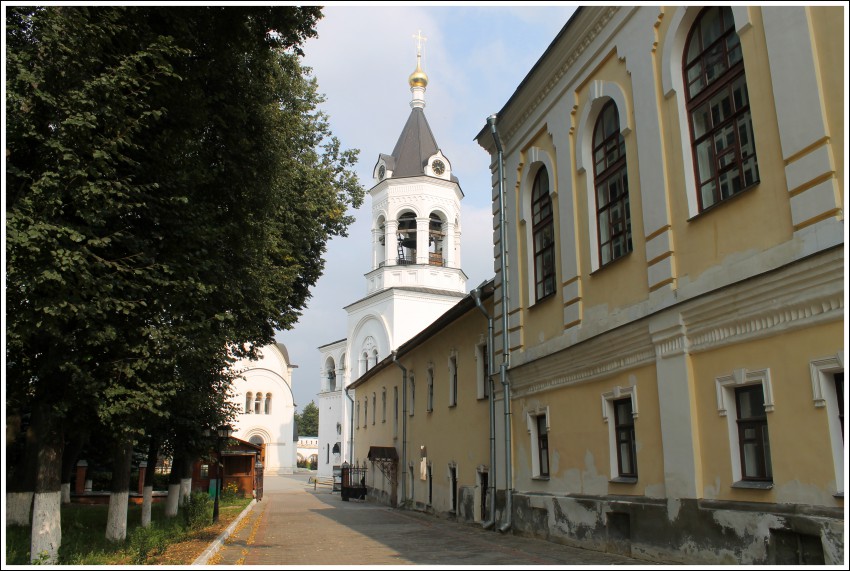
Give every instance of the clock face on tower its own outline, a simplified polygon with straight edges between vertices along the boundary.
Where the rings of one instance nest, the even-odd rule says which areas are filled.
[[[445,164],[440,160],[435,160],[432,164],[432,169],[436,175],[441,175],[444,173],[445,169]]]
[[[386,172],[385,166],[381,165],[379,168],[378,175],[379,179],[382,180],[384,179]]]

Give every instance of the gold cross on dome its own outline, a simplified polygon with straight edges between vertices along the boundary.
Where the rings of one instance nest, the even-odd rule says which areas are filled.
[[[417,57],[421,56],[422,49],[422,45],[424,41],[428,41],[426,37],[422,36],[420,29],[415,36],[414,34],[412,37],[417,40]]]

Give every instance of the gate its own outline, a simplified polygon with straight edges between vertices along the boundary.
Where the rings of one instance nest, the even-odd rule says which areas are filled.
[[[342,466],[341,496],[343,501],[347,501],[351,498],[364,500],[366,496],[366,468]]]

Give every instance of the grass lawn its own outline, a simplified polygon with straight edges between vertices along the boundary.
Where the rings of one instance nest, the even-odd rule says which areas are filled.
[[[212,504],[207,505],[199,518],[201,525],[194,528],[188,526],[185,509],[181,507],[176,517],[168,518],[164,516],[165,502],[154,503],[152,507],[151,526],[147,529],[140,529],[141,506],[130,504],[128,512],[127,539],[121,542],[112,542],[105,539],[108,505],[64,504],[61,509],[62,531],[62,542],[59,553],[59,564],[78,565],[122,565],[147,564],[190,565],[223,530],[249,505],[252,499],[220,500],[219,523],[212,525]],[[6,528],[6,563],[12,565],[30,565],[30,526],[11,526]]]

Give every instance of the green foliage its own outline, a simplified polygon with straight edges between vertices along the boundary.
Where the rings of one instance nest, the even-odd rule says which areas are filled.
[[[213,503],[207,492],[196,491],[188,496],[183,511],[185,523],[187,528],[193,530],[197,530],[209,525],[211,521],[213,509]]]
[[[169,535],[168,530],[161,528],[155,524],[151,523],[148,527],[137,527],[129,535],[129,550],[131,551],[135,563],[140,565],[145,563],[150,555],[159,555],[164,551],[169,542]]]
[[[153,431],[170,440],[173,455],[196,453],[210,447],[202,429],[231,421],[235,412],[228,403],[233,379],[227,368],[234,358],[255,355],[255,349],[273,341],[276,330],[293,327],[323,269],[326,242],[351,224],[347,209],[361,205],[363,190],[353,171],[357,150],[344,150],[332,133],[315,77],[301,64],[302,42],[313,36],[322,9],[314,6],[10,6],[6,12],[6,277],[7,407],[23,413],[36,402],[61,430],[109,434],[118,441],[139,442]],[[64,441],[58,428],[50,433],[52,443]],[[44,481],[49,490],[59,481]]]
[[[301,413],[295,412],[295,420],[298,436],[318,436],[318,425],[319,409],[312,400],[304,408]]]
[[[233,482],[229,482],[222,488],[221,493],[221,499],[226,502],[231,502],[235,500],[242,495],[237,484]]]

